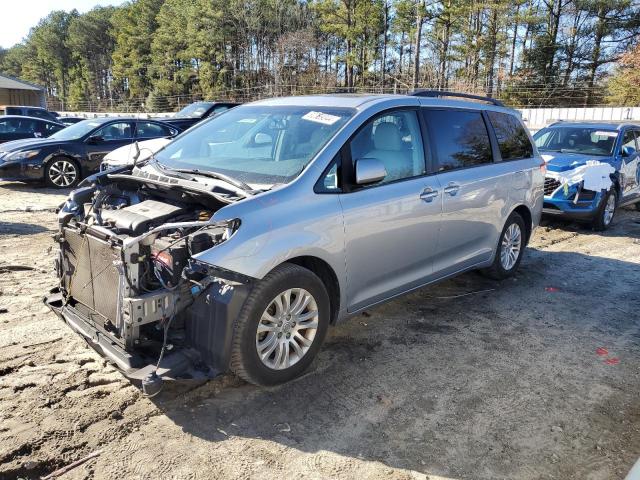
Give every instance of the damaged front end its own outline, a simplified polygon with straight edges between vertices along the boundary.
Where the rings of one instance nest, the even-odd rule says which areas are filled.
[[[55,267],[61,283],[46,299],[46,303],[94,348],[131,379],[157,383],[157,379],[209,379],[227,370],[233,321],[246,298],[251,279],[225,272],[198,261],[193,257],[228,240],[239,227],[239,220],[213,222],[212,215],[224,205],[237,200],[233,193],[181,185],[173,179],[160,176],[151,179],[139,171],[132,174],[100,174],[92,184],[74,191],[59,212],[60,229],[55,238],[60,248]]]

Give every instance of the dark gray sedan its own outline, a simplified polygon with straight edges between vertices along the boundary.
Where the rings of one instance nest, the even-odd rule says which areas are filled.
[[[25,116],[11,115],[0,116],[0,143],[28,138],[45,138],[61,130],[66,127],[64,124],[39,118]]]

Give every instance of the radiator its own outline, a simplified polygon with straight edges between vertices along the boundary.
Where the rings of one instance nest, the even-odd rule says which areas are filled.
[[[72,298],[109,320],[115,325],[117,321],[119,274],[114,262],[120,260],[120,250],[97,238],[89,235],[82,234],[72,229],[64,228],[64,241],[62,245],[63,277],[63,285]]]

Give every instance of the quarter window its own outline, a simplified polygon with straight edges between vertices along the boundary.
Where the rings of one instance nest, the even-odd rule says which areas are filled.
[[[361,158],[374,158],[382,162],[387,172],[387,177],[380,183],[386,183],[397,180],[419,176],[425,174],[425,162],[421,131],[416,112],[411,110],[405,110],[385,114],[374,119],[363,127],[352,140],[350,146],[352,160],[354,164]]]
[[[496,112],[488,112],[489,117],[497,138],[501,156],[503,161],[529,158],[533,156],[533,149],[527,133],[518,119],[512,115]]]
[[[493,163],[490,141],[484,120],[480,112],[476,112],[452,110],[437,110],[425,109],[425,115],[432,138],[436,141],[436,156],[438,172]]]
[[[318,181],[314,190],[318,193],[338,193],[342,191],[341,184],[341,155],[338,153],[328,168]]]

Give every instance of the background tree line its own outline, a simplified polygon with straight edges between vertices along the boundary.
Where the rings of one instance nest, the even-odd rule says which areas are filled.
[[[118,7],[98,7],[86,13],[54,11],[34,26],[24,41],[7,50],[0,50],[0,71],[46,86],[51,108],[71,110],[173,110],[197,98],[245,100],[274,95],[340,91],[402,92],[418,87],[464,91],[495,96],[515,106],[579,106],[640,101],[638,69],[639,60],[640,10],[638,0],[133,0]]]

